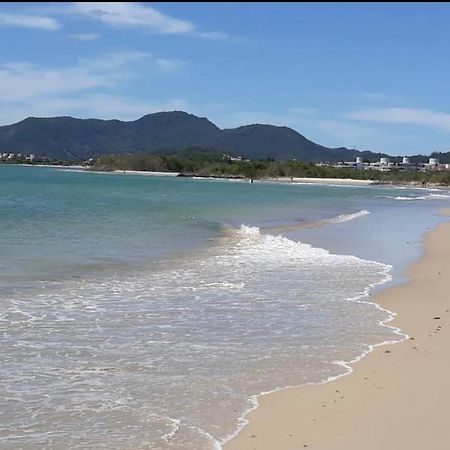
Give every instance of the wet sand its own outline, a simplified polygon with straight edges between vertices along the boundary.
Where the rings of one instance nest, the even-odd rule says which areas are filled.
[[[271,181],[285,182],[289,182],[307,184],[314,184],[337,185],[353,185],[357,186],[359,185],[363,186],[368,185],[380,184],[378,181],[374,180],[357,179],[345,178],[324,178],[302,177],[280,177],[276,178],[265,179]]]
[[[379,346],[366,357],[352,365],[352,373],[329,383],[282,390],[259,398],[260,406],[247,416],[249,423],[237,437],[224,445],[224,450],[297,450],[306,448],[319,450],[433,450],[450,448],[450,241],[450,222],[441,224],[424,237],[423,256],[407,270],[408,282],[384,290],[370,299],[398,314],[389,325],[400,327],[409,336],[402,343]]]

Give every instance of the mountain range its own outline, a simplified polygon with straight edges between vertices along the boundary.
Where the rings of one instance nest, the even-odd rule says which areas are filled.
[[[312,162],[352,160],[357,156],[373,161],[388,155],[366,151],[351,150],[344,147],[330,148],[312,142],[296,131],[288,127],[258,124],[248,125],[230,129],[221,129],[207,119],[180,111],[151,113],[135,121],[88,119],[80,119],[69,117],[39,118],[31,117],[12,125],[0,126],[0,152],[12,152],[66,160],[86,159],[106,154],[145,152],[169,152],[192,147],[219,150],[253,159],[272,158],[276,160],[286,160],[293,159]]]

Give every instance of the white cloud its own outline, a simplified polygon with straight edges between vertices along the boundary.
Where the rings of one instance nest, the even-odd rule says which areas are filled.
[[[155,60],[159,68],[163,71],[168,72],[172,72],[177,70],[185,65],[185,62],[176,60],[171,60],[163,58],[158,58]]]
[[[196,28],[192,23],[170,17],[161,13],[152,7],[133,2],[76,2],[72,4],[71,10],[76,13],[82,14],[99,20],[110,25],[119,26],[138,26],[147,28],[160,33],[184,33],[192,31]]]
[[[371,108],[373,109],[368,109],[351,112],[344,114],[344,118],[361,121],[378,122],[397,124],[418,125],[435,128],[446,131],[450,131],[450,114],[424,109],[402,108]]]
[[[0,26],[12,26],[26,28],[36,29],[48,31],[54,31],[59,30],[61,26],[58,21],[52,18],[44,16],[30,15],[25,14],[5,13],[0,13]]]
[[[113,53],[95,58],[81,58],[78,65],[85,68],[90,71],[104,72],[109,73],[113,70],[120,69],[127,70],[132,62],[137,62],[152,58],[151,54],[147,52],[135,51],[125,51]],[[109,74],[112,76],[117,76],[117,74]]]
[[[14,63],[0,66],[0,98],[2,103],[6,102],[23,101],[33,98],[48,95],[52,95],[102,87],[109,87],[114,85],[114,78],[110,74],[92,71],[88,68],[79,66],[64,68],[46,68],[35,65],[23,63]]]
[[[112,54],[102,59],[84,59],[74,66],[68,67],[46,67],[25,63],[8,63],[0,66],[0,102],[25,101],[29,98],[83,91],[85,90],[111,87],[117,84],[120,80],[129,76],[129,63],[141,60],[150,55],[138,52],[124,52]]]
[[[78,34],[74,34],[68,35],[69,38],[74,40],[85,41],[91,41],[96,40],[101,38],[101,35],[97,33],[80,33]]]
[[[181,61],[159,58],[149,53],[133,51],[114,53],[93,59],[89,58],[80,59],[74,66],[54,67],[45,67],[33,64],[18,62],[0,65],[0,106],[7,102],[22,102],[33,98],[62,95],[96,89],[111,88],[128,79],[138,77],[141,72],[137,71],[136,64],[147,61],[147,66],[161,72],[172,72],[186,64]]]
[[[137,27],[149,30],[155,33],[166,34],[187,34],[213,40],[223,40],[229,36],[225,33],[220,31],[201,31],[190,21],[178,19],[162,13],[153,7],[136,2],[74,2],[69,7],[69,12],[83,15],[115,27]]]

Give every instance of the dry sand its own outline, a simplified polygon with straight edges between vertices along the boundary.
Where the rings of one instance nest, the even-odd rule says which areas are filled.
[[[317,450],[450,450],[450,223],[443,223],[425,236],[423,257],[411,266],[407,272],[409,282],[389,288],[376,295],[372,300],[398,314],[390,324],[399,327],[410,337],[399,344],[379,346],[366,357],[353,365],[353,373],[326,384],[287,389],[260,397],[260,406],[248,415],[249,423],[236,438],[224,445],[224,450],[297,450],[306,448]]]
[[[291,183],[312,184],[337,185],[344,185],[361,186],[379,184],[381,182],[374,180],[353,179],[347,178],[323,178],[301,177],[293,177],[291,180],[291,177],[279,177],[275,178],[262,178],[261,181],[270,181]]]
[[[179,176],[179,172],[165,172],[147,171],[125,170],[115,170],[111,173],[120,174],[132,175],[153,176],[165,176],[165,177],[169,176],[174,177]]]

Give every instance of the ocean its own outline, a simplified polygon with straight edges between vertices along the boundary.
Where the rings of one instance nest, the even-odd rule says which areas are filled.
[[[402,332],[388,325],[392,314],[369,301],[376,290],[402,281],[405,268],[420,255],[422,235],[444,219],[438,211],[450,205],[450,194],[447,190],[398,188],[385,186],[335,186],[160,177],[83,172],[33,167],[0,166],[0,329],[1,333],[0,396],[0,448],[5,449],[218,449],[245,424],[245,414],[256,406],[258,395],[281,388],[331,380],[351,370],[347,363],[364,355],[376,345],[403,340]]]

